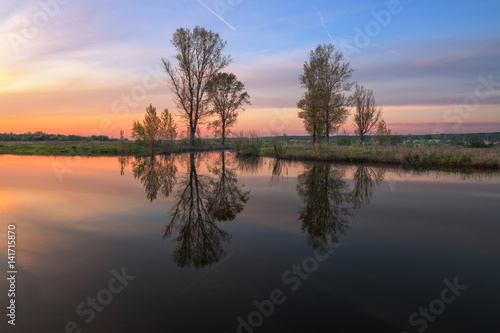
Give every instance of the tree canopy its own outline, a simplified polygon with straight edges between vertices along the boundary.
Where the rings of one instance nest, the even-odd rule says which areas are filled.
[[[353,71],[349,62],[345,62],[342,52],[336,50],[332,44],[326,44],[322,45],[318,45],[315,50],[310,52],[308,61],[303,64],[303,73],[299,78],[302,87],[307,89],[302,99],[298,102],[298,106],[301,110],[298,116],[303,119],[306,129],[311,135],[314,143],[323,135],[328,143],[330,134],[335,133],[338,129],[346,120],[348,115],[347,100],[343,94],[351,89],[353,83],[351,79]]]
[[[180,28],[175,31],[171,41],[177,52],[173,61],[163,58],[162,61],[170,83],[171,90],[174,94],[174,99],[187,126],[189,131],[190,144],[194,147],[195,141],[195,137],[199,124],[207,114],[207,100],[205,95],[207,86],[214,76],[231,62],[231,57],[223,54],[226,42],[222,40],[219,34],[209,31],[201,27],[197,26],[192,30],[185,28]]]
[[[208,114],[216,117],[215,119],[209,122],[209,128],[214,129],[216,135],[220,135],[222,145],[224,145],[226,134],[230,133],[230,128],[236,123],[239,113],[244,111],[243,106],[245,104],[250,104],[250,96],[245,90],[244,84],[238,80],[235,74],[220,72],[213,77],[207,87],[208,99],[212,108],[208,112]]]

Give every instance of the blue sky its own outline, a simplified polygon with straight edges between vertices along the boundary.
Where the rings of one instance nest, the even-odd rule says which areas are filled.
[[[159,71],[155,75],[159,83],[154,89],[148,89],[146,95],[128,104],[126,115],[114,112],[122,97],[129,95],[160,63],[160,58],[174,55],[170,40],[175,28],[199,25],[219,33],[227,43],[227,51],[234,60],[227,70],[234,72],[245,85],[252,98],[252,104],[241,117],[236,129],[264,131],[272,130],[296,134],[305,134],[295,107],[303,92],[298,84],[298,76],[309,51],[321,43],[332,43],[345,53],[355,71],[353,78],[373,91],[388,123],[400,134],[448,132],[500,131],[500,53],[500,1],[427,1],[423,0],[381,1],[253,1],[247,0],[115,1],[49,0],[35,1],[3,0],[0,6],[0,112],[0,133],[13,128],[19,131],[38,130],[80,133],[82,125],[88,131],[96,128],[104,116],[113,122],[112,137],[122,128],[129,129],[133,119],[138,119],[150,101],[161,108],[175,109],[164,75]],[[490,92],[479,99],[473,95],[483,81],[490,82]],[[352,118],[345,127],[351,130]],[[36,31],[27,30],[31,25]]]

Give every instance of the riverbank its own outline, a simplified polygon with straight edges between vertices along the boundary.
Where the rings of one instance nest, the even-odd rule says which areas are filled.
[[[288,160],[300,160],[381,164],[389,164],[415,168],[468,168],[500,170],[500,147],[497,146],[488,148],[472,148],[448,145],[424,146],[426,145],[408,147],[400,145],[396,146],[332,146],[328,147],[322,146],[315,147],[302,145],[304,146],[294,146],[282,147],[278,152],[272,147],[265,147],[261,149],[260,154],[262,156],[273,157]]]
[[[79,141],[73,142],[43,141],[38,142],[0,142],[0,154],[21,155],[58,156],[115,156],[128,155],[132,156],[137,155],[141,156],[149,154],[149,148],[136,145],[131,142],[127,142],[120,150],[120,141],[106,142],[93,142]],[[188,145],[176,144],[168,150],[171,153],[178,153],[194,151],[194,152],[230,149],[229,146],[222,147],[215,144],[208,144],[192,147]],[[166,153],[165,149],[155,149],[155,154],[162,154]]]
[[[452,145],[418,146],[363,146],[355,145],[347,146],[325,145],[313,147],[309,144],[293,144],[287,145],[283,142],[278,150],[271,146],[265,146],[259,149],[256,144],[256,149],[250,150],[250,154],[289,160],[340,162],[355,163],[388,164],[416,168],[466,168],[500,170],[500,149],[498,145],[488,148],[471,148]],[[110,142],[69,142],[43,141],[41,142],[0,142],[0,154],[54,156],[92,156],[149,155],[149,148],[136,145],[128,141],[122,151],[118,141]],[[233,149],[227,145],[223,147],[217,144],[206,144],[194,147],[177,143],[168,150],[172,153],[213,151]],[[161,154],[166,153],[165,149],[157,149],[154,153]]]

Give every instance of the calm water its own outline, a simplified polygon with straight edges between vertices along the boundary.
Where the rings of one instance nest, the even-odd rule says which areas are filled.
[[[85,158],[0,156],[1,269],[6,277],[7,226],[14,223],[17,238],[16,327],[8,326],[6,314],[8,284],[5,278],[0,283],[2,305],[2,332],[187,332],[497,332],[500,307],[500,174],[456,174],[440,172],[415,172],[363,166],[304,163],[277,163],[271,159],[239,160],[231,154],[211,153],[151,159]]]

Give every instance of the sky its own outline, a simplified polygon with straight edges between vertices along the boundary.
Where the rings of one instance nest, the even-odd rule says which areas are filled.
[[[236,74],[250,95],[252,104],[241,114],[233,132],[284,133],[291,135],[306,135],[296,104],[304,92],[298,79],[309,52],[319,44],[331,43],[341,52],[354,70],[353,79],[373,92],[389,128],[396,134],[500,132],[500,1],[483,0],[471,1],[408,0],[368,1],[331,0],[327,1],[199,0],[84,0],[1,0],[0,8],[0,132],[36,132],[86,135],[94,134],[118,137],[121,128],[129,138],[133,121],[142,118],[150,102],[159,109],[177,110],[166,76],[161,66],[161,58],[172,58],[176,52],[169,41],[178,27],[193,28],[197,25],[218,33],[227,43],[225,51],[234,60],[225,70]],[[352,114],[343,128],[349,133],[353,132]],[[202,136],[213,136],[202,124]],[[177,116],[181,133],[185,127]]]

